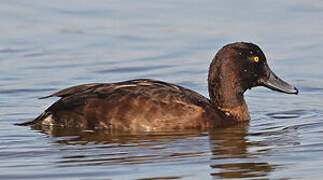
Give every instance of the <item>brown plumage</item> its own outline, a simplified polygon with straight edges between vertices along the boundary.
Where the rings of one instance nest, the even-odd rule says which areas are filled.
[[[198,128],[208,128],[249,121],[250,119],[247,106],[243,97],[243,93],[248,89],[253,87],[262,85],[278,91],[293,94],[297,94],[298,90],[279,79],[269,68],[265,56],[258,46],[251,43],[233,43],[222,48],[217,54],[210,65],[208,81],[209,87],[210,99],[207,98],[191,90],[174,84],[148,79],[140,79],[114,83],[96,83],[80,85],[71,87],[58,92],[44,98],[55,96],[62,97],[52,105],[34,120],[19,124],[20,125],[26,125],[37,124],[41,125],[71,127],[89,129],[116,129],[146,131],[155,131],[171,129]],[[253,59],[258,56],[259,62]]]

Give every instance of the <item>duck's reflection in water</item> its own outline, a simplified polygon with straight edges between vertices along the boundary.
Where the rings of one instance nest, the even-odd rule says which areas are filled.
[[[202,157],[205,159],[209,160],[209,148],[208,133],[204,131],[194,130],[188,130],[146,133],[114,131],[92,131],[61,128],[49,127],[51,128],[41,127],[32,127],[39,131],[48,135],[48,141],[52,144],[54,148],[58,149],[59,154],[57,155],[59,160],[55,162],[56,166],[63,167],[94,166],[108,166],[119,167],[125,165],[146,165],[148,166],[155,165],[168,168],[168,164],[179,163],[178,169],[188,166],[190,166],[192,161],[197,161]]]
[[[32,128],[50,136],[57,138],[54,143],[64,144],[68,145],[69,144],[74,145],[76,144],[83,145],[96,143],[94,144],[104,144],[115,143],[122,144],[133,143],[138,142],[136,143],[141,143],[150,141],[155,142],[166,140],[179,139],[194,137],[207,136],[207,133],[204,131],[194,129],[174,131],[168,131],[148,132],[150,133],[145,132],[141,132],[110,130],[86,130],[71,128],[66,128],[43,126],[36,126],[38,125],[32,127]]]
[[[217,178],[258,178],[265,177],[276,168],[280,165],[272,165],[267,162],[263,161],[267,153],[262,151],[262,152],[254,151],[256,152],[251,152],[250,149],[260,149],[267,145],[257,142],[251,142],[248,138],[248,125],[242,125],[238,126],[226,128],[216,129],[209,132],[210,143],[212,152],[212,161],[210,166],[215,170],[211,175]]]
[[[263,161],[266,157],[271,155],[262,147],[268,146],[262,142],[252,142],[249,138],[254,135],[248,134],[248,125],[242,125],[228,128],[220,128],[209,131],[189,130],[184,130],[153,133],[137,133],[114,131],[97,131],[47,127],[32,127],[43,133],[48,134],[54,144],[64,145],[58,146],[61,158],[55,163],[60,167],[97,166],[117,166],[127,164],[145,164],[149,165],[181,162],[179,169],[202,165],[206,165],[211,167],[211,169],[205,169],[205,173],[209,174],[215,178],[263,178],[280,165],[273,165]],[[252,149],[263,149],[258,151]]]

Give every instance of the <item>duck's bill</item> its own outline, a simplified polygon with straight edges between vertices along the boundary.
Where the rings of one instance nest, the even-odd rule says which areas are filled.
[[[261,81],[261,83],[262,85],[271,89],[275,91],[277,91],[289,94],[298,94],[299,91],[298,90],[296,87],[292,86],[286,82],[282,80],[271,71],[270,70],[270,74],[268,79],[266,80]]]

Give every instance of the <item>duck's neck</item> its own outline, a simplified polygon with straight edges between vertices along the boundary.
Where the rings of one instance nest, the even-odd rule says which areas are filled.
[[[241,88],[239,83],[234,78],[230,78],[230,76],[235,76],[232,74],[222,74],[211,77],[209,76],[213,74],[209,74],[208,84],[209,86],[209,94],[213,107],[223,112],[226,116],[230,117],[236,121],[242,122],[243,121],[249,121],[250,117],[247,105],[242,94],[246,91]]]

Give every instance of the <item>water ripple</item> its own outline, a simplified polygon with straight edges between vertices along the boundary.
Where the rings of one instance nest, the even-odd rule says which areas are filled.
[[[284,111],[269,113],[265,114],[268,116],[275,119],[286,119],[301,118],[299,117],[303,116],[307,114],[307,111],[303,110],[290,110],[288,111]]]
[[[36,89],[8,89],[0,90],[0,94],[14,94],[29,93],[33,93],[44,92],[56,90],[57,89],[49,88],[38,88]]]
[[[164,69],[174,67],[170,65],[159,65],[157,66],[148,66],[132,67],[119,67],[113,68],[102,70],[94,71],[97,73],[104,73],[102,74],[109,73],[126,73],[133,72],[150,71],[160,69]]]

